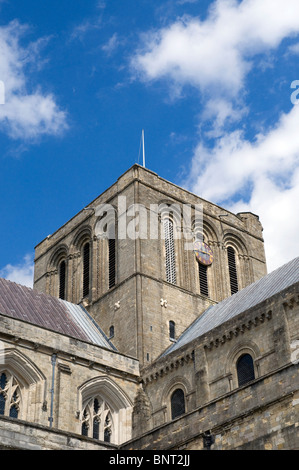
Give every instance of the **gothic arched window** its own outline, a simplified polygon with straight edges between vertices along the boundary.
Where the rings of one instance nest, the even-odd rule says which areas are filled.
[[[18,418],[20,407],[20,391],[19,384],[13,376],[6,373],[2,371],[0,378],[0,415],[8,416],[14,418]]]
[[[235,250],[230,245],[227,249],[228,260],[229,276],[230,280],[231,294],[237,293],[238,289],[238,281],[237,274],[236,261]]]
[[[238,359],[237,363],[237,367],[238,385],[241,386],[255,379],[254,367],[253,360],[250,354],[244,354]]]
[[[113,434],[113,425],[112,412],[109,406],[106,401],[99,396],[91,398],[88,402],[84,407],[81,417],[81,433],[82,435],[107,442],[110,442]]]
[[[88,242],[84,244],[83,249],[83,297],[85,297],[89,295],[90,287],[90,243]]]
[[[59,265],[59,298],[65,300],[66,298],[66,261],[64,260],[62,260]]]
[[[185,400],[184,391],[181,389],[177,389],[172,393],[171,398],[171,418],[174,419],[180,416],[185,413]]]
[[[166,280],[172,284],[176,284],[176,267],[175,254],[174,231],[174,226],[173,221],[167,218],[163,221],[164,231],[165,246],[166,268]]]

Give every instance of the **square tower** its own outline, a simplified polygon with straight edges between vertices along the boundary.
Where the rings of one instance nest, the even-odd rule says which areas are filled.
[[[35,257],[34,288],[74,303],[82,303],[120,352],[138,358],[142,365],[147,365],[155,359],[200,315],[209,307],[262,277],[267,273],[261,224],[258,217],[251,213],[234,214],[167,181],[148,169],[135,164],[109,188],[54,233],[36,246]]]

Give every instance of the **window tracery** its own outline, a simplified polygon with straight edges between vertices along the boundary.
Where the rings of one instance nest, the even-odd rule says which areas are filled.
[[[113,419],[112,412],[108,403],[99,396],[97,396],[90,399],[85,406],[82,413],[81,422],[81,433],[82,435],[106,442],[110,442],[113,434]]]
[[[2,372],[0,378],[0,415],[4,415],[13,418],[18,418],[20,409],[21,396],[20,392],[20,388],[18,383],[14,376],[9,374],[5,372]]]

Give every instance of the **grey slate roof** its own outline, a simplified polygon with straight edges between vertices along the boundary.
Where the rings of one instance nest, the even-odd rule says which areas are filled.
[[[235,317],[241,313],[253,307],[299,281],[299,256],[259,280],[219,303],[210,307],[187,328],[173,345],[168,348],[161,356],[164,356],[186,344],[198,337],[210,331],[216,327]]]
[[[6,315],[53,331],[65,335],[73,337],[80,340],[90,342],[108,349],[112,350],[116,349],[108,339],[97,324],[83,307],[48,295],[40,292],[4,279],[0,278],[0,314]]]

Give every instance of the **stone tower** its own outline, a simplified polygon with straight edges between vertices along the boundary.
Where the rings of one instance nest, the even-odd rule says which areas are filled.
[[[82,303],[113,343],[119,352],[139,359],[141,365],[147,365],[159,356],[207,307],[220,301],[262,277],[267,273],[261,224],[258,217],[251,213],[234,214],[183,189],[163,179],[153,172],[135,164],[110,187],[63,226],[35,247],[35,261],[34,288],[56,297],[60,297],[73,303]]]

